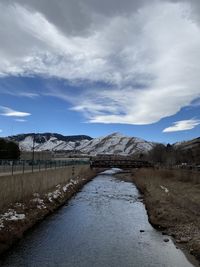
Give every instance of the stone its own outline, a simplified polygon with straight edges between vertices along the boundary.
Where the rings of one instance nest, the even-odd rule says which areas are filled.
[[[164,242],[169,242],[169,240],[170,239],[166,238],[162,240],[164,240]]]

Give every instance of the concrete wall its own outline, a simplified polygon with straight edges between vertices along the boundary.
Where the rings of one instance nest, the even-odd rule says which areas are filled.
[[[54,170],[49,170],[38,172],[32,173],[18,174],[11,176],[0,176],[0,209],[5,208],[8,204],[22,201],[28,199],[33,193],[37,192],[41,194],[47,192],[53,188],[58,184],[63,184],[68,182],[72,176],[73,172],[72,170],[72,166],[67,166],[67,167]],[[74,168],[74,177],[86,173],[90,171],[89,165],[76,165]]]

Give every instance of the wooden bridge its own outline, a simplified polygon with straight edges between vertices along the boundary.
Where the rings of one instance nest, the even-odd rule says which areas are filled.
[[[91,166],[91,168],[114,168],[112,167],[125,169],[130,168],[134,168],[149,167],[153,167],[152,164],[146,161],[133,160],[127,159],[129,160],[123,159],[93,159],[90,164]]]

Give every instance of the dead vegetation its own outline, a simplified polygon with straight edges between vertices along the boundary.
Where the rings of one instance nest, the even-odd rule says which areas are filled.
[[[140,169],[132,174],[131,177],[132,181],[136,184],[138,188],[144,195],[144,200],[149,217],[149,221],[156,227],[165,229],[168,233],[174,237],[177,243],[184,243],[188,250],[200,261],[200,173],[184,170],[169,170],[161,169],[157,170],[151,169]]]

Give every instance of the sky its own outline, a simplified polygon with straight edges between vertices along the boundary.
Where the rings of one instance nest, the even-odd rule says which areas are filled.
[[[72,135],[84,134],[93,137],[103,136],[115,132],[119,132],[125,135],[139,137],[153,141],[168,143],[192,139],[200,135],[200,0],[194,0],[85,0],[0,0],[0,132],[0,136],[5,136],[23,133],[38,132],[51,132]]]

